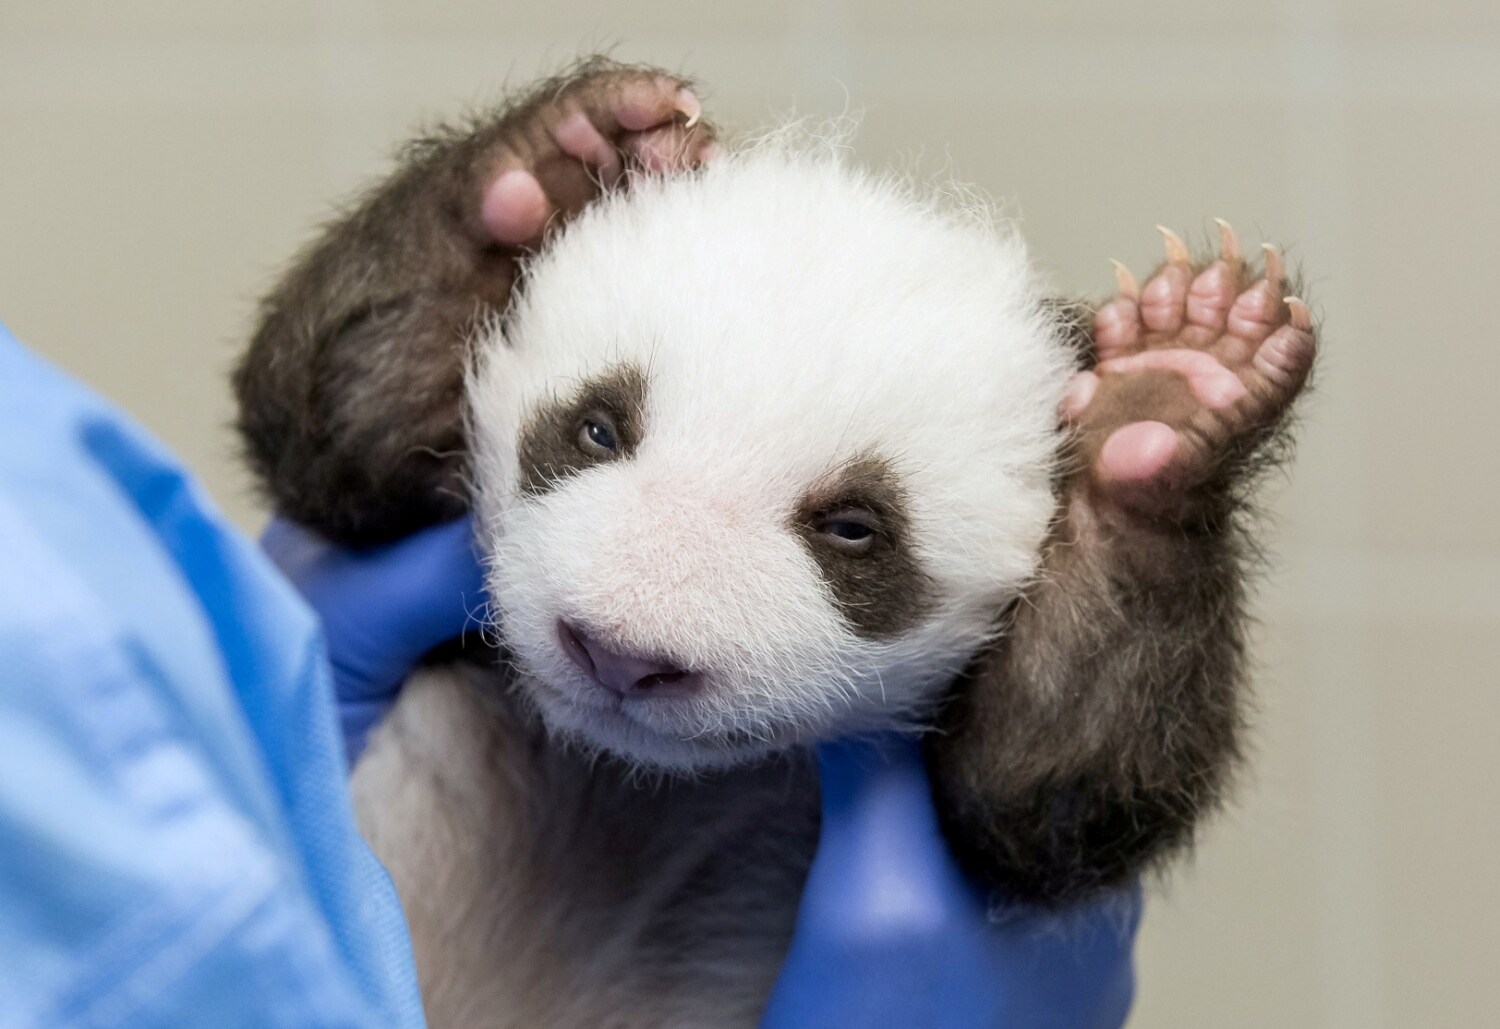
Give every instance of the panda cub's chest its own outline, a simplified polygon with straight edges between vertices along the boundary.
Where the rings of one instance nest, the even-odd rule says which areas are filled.
[[[817,831],[817,786],[811,762],[790,756],[690,780],[646,780],[617,761],[591,757],[547,735],[517,702],[513,683],[498,683],[492,670],[456,665],[422,671],[412,679],[356,770],[353,786],[361,829],[391,874],[408,916],[428,1020],[435,1026],[472,1024],[476,1012],[487,1026],[754,1025],[785,952]]]

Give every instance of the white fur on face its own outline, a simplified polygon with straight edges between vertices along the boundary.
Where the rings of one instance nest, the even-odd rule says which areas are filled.
[[[729,763],[797,742],[894,725],[920,712],[993,633],[996,616],[1032,572],[1054,505],[1051,476],[1059,439],[1055,413],[1070,362],[1014,233],[977,218],[946,213],[902,187],[846,168],[834,155],[766,145],[722,160],[701,174],[640,182],[588,209],[535,261],[506,328],[482,341],[469,393],[479,509],[493,556],[490,585],[506,641],[536,681],[527,684],[549,725],[646,765],[687,769]],[[912,625],[874,640],[846,620],[795,522],[805,497],[822,480],[861,458],[875,458],[892,471],[903,494],[909,541],[932,601]],[[641,440],[630,457],[586,468],[537,495],[522,492],[518,449],[525,424],[589,379],[623,367],[638,371],[646,383]],[[615,697],[590,680],[565,657],[555,630],[558,618],[570,619],[622,649],[666,658],[703,675],[703,687],[691,696]]]

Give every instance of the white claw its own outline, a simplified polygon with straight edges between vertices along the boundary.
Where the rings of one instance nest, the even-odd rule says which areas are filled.
[[[1285,279],[1284,263],[1281,253],[1274,245],[1267,243],[1261,246],[1265,259],[1265,280],[1274,286],[1279,286]]]
[[[682,88],[677,93],[674,106],[675,110],[685,117],[684,128],[692,128],[701,120],[702,112],[701,103],[693,92],[686,88]]]
[[[1184,241],[1172,230],[1162,225],[1156,225],[1157,229],[1163,236],[1169,263],[1181,265],[1190,265],[1190,257],[1188,249]]]
[[[1304,301],[1295,296],[1287,296],[1283,298],[1290,312],[1290,323],[1294,328],[1305,331],[1312,330],[1312,320],[1309,308]]]
[[[1118,260],[1110,259],[1114,268],[1117,284],[1117,291],[1123,297],[1133,300],[1139,300],[1139,287],[1137,281],[1128,267]]]
[[[1219,230],[1221,245],[1221,255],[1226,262],[1236,266],[1243,262],[1241,244],[1236,230],[1225,220],[1220,218],[1213,219]]]

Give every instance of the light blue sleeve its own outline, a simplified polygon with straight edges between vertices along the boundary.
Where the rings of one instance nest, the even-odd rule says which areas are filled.
[[[250,543],[231,529],[164,451],[116,411],[24,350],[0,327],[0,1027],[150,1026],[422,1026],[406,924],[388,877],[355,832],[323,648],[313,617]]]

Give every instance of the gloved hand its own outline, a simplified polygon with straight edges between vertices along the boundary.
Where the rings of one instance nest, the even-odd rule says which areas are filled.
[[[262,548],[310,604],[321,620],[332,668],[346,750],[351,767],[363,748],[368,733],[393,705],[399,686],[427,651],[479,624],[477,615],[485,610],[483,575],[472,545],[472,524],[468,518],[431,528],[386,546],[357,550],[337,546],[299,525],[279,518],[272,521],[261,538]]]
[[[1134,996],[1132,945],[1142,906],[1138,887],[1078,909],[1052,913],[1016,904],[988,912],[983,894],[957,868],[940,833],[918,741],[906,736],[825,744],[819,751],[823,814],[822,836],[801,900],[793,942],[761,1024],[769,1029],[833,1026],[914,1029],[1001,1027],[1114,1028],[1123,1024]]]

